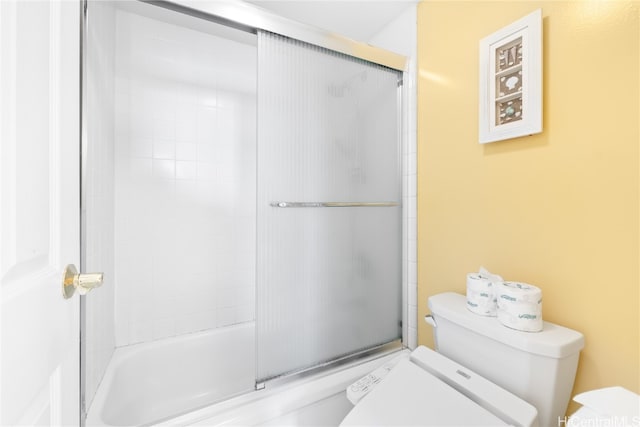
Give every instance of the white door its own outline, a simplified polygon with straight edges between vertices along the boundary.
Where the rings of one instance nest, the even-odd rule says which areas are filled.
[[[47,1],[0,0],[0,341],[0,425],[78,425],[79,418],[79,296],[64,300],[61,291],[62,270],[66,264],[80,264],[79,233],[79,67],[80,1]]]

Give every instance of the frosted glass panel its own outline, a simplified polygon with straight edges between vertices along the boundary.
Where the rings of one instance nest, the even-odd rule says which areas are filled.
[[[270,33],[260,33],[258,48],[258,161],[257,346],[258,381],[301,370],[355,352],[401,338],[401,157],[399,133],[398,73],[383,67]],[[392,205],[376,207],[273,207],[274,202],[384,202]]]

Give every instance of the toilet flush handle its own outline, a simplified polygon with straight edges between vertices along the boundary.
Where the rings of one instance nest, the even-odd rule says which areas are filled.
[[[433,327],[437,327],[437,325],[435,319],[431,314],[427,314],[424,318],[425,322],[429,324]]]

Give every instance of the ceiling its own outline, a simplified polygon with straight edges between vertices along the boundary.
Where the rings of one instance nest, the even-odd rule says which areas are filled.
[[[355,40],[366,42],[411,5],[415,4],[418,0],[381,0],[375,1],[359,0],[248,0],[248,2],[288,18],[340,34]]]

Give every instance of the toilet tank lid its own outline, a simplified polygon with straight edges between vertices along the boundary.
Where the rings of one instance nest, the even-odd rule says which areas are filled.
[[[428,304],[437,326],[440,317],[472,331],[517,349],[534,354],[560,359],[578,353],[584,346],[584,338],[581,333],[549,322],[543,322],[543,330],[539,332],[525,332],[511,329],[501,324],[496,317],[481,316],[473,313],[466,308],[466,296],[452,292],[446,292],[429,297]]]

